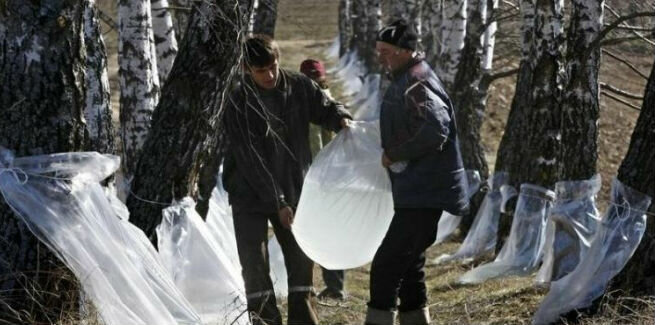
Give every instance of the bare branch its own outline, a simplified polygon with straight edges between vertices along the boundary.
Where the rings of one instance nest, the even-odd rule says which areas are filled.
[[[599,83],[601,89],[611,92],[618,95],[632,99],[641,100],[642,102],[644,98],[640,95],[631,93],[627,91],[618,88],[603,82]]]
[[[616,29],[627,30],[632,31],[651,32],[655,31],[655,28],[654,28],[643,26],[624,25],[626,24],[616,27]],[[607,23],[603,25],[606,27],[610,25],[610,24]]]
[[[499,79],[511,76],[519,72],[519,68],[515,68],[513,69],[507,70],[488,75],[484,78],[484,82],[491,83],[496,80]]]
[[[513,9],[517,11],[520,11],[520,9],[518,5],[509,1],[505,0],[503,0],[503,3]]]
[[[618,102],[632,109],[639,111],[641,111],[640,107],[637,106],[629,102],[615,96],[607,92],[603,91],[602,90],[601,94]]]
[[[183,11],[190,12],[192,8],[190,7],[189,7],[169,6],[167,7],[165,7],[152,9],[152,11],[171,10],[175,11],[175,10],[179,11]]]
[[[624,64],[625,65],[640,76],[647,80],[648,76],[647,75],[643,73],[632,64],[626,60],[622,58],[610,51],[602,48],[602,52],[606,54],[616,60]]]
[[[100,18],[112,29],[118,30],[118,24],[111,16],[107,14],[102,10],[98,9],[98,13]]]
[[[629,37],[622,37],[612,38],[606,39],[600,42],[600,47],[617,45],[622,43],[637,40],[641,40],[646,42],[650,44],[651,45],[655,46],[655,43],[649,40],[639,36],[631,36]]]
[[[592,50],[601,45],[601,43],[610,32],[619,26],[624,22],[635,18],[642,17],[655,17],[655,12],[650,11],[646,12],[637,12],[617,18],[616,20],[603,29],[591,43],[587,50],[589,54]]]
[[[639,37],[648,43],[654,46],[655,46],[655,42],[652,41],[642,34],[635,30],[630,29],[632,26],[622,23],[618,25],[614,28],[619,28],[623,29],[627,28],[629,30],[635,35]],[[618,19],[621,19],[621,16],[613,9],[608,5],[606,3],[605,7],[608,11]],[[608,24],[606,28],[609,28],[612,24]]]

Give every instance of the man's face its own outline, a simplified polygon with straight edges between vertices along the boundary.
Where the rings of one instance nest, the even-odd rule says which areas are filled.
[[[279,74],[279,66],[277,58],[274,62],[267,66],[261,67],[248,67],[247,69],[252,78],[257,86],[263,89],[271,89],[275,88]]]
[[[381,42],[377,41],[376,44],[376,50],[379,64],[388,72],[393,72],[402,67],[406,65],[411,58],[411,52],[405,49],[400,48],[385,42]]]

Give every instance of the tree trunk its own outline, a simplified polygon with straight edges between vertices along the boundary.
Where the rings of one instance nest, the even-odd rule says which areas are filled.
[[[361,60],[366,51],[367,41],[367,23],[366,10],[367,0],[351,0],[351,16],[352,28],[351,51],[355,51]]]
[[[178,50],[178,46],[172,18],[170,13],[168,0],[151,0],[152,21],[154,40],[156,48],[157,66],[159,80],[159,84],[163,85],[173,65],[174,60]]]
[[[366,14],[367,20],[367,30],[365,51],[363,54],[364,63],[368,74],[379,73],[380,69],[377,59],[376,46],[376,39],[377,33],[381,28],[381,0],[367,0]]]
[[[421,42],[426,55],[427,62],[434,68],[440,55],[441,36],[439,32],[441,24],[442,14],[442,0],[424,0],[421,12]]]
[[[563,29],[562,0],[523,0],[521,8],[524,22],[522,40],[523,58],[521,62],[515,95],[498,153],[495,171],[508,171],[510,179],[510,184],[517,188],[525,182],[551,188],[559,180],[558,167],[559,152],[561,148],[561,93],[563,68],[561,47],[563,43]],[[511,216],[507,214],[502,216],[499,228],[499,238],[504,238],[509,232],[512,223]],[[501,239],[498,244],[502,245]]]
[[[253,32],[255,34],[265,34],[274,37],[277,14],[277,10],[278,0],[258,0],[258,5],[255,11],[254,17]]]
[[[350,47],[351,38],[352,30],[350,12],[351,0],[340,0],[339,5],[339,22],[338,20],[339,28],[339,58],[346,54]]]
[[[457,70],[460,60],[461,52],[465,44],[465,40],[467,17],[467,0],[443,0],[443,14],[440,31],[442,44],[440,46],[441,50],[439,58],[435,65],[436,70],[446,89],[450,94],[452,89]]]
[[[91,48],[100,44],[100,40],[89,40],[90,49],[85,48],[85,36],[93,35],[93,31],[85,33],[85,7],[92,4],[75,1],[40,1],[7,0],[0,3],[0,88],[0,145],[14,151],[16,157],[83,150],[90,142],[84,120],[87,106],[85,84],[85,73],[93,72],[96,76],[102,76],[101,65],[95,65],[98,70],[90,71],[86,69],[87,63],[97,63],[95,53],[91,53]],[[63,317],[76,317],[78,289],[77,283],[68,269],[43,245],[36,238],[5,204],[4,199],[0,199],[0,294],[0,319],[9,324],[44,323],[55,323]],[[89,28],[97,31],[96,20],[86,20]],[[93,54],[94,59],[87,59],[87,53]]]
[[[485,55],[493,56],[486,50],[484,34],[486,34],[488,13],[487,0],[468,0],[468,16],[466,29],[465,44],[462,51],[453,86],[451,96],[455,109],[458,129],[458,133],[464,166],[468,170],[477,170],[483,180],[489,177],[489,170],[481,140],[480,131],[485,114],[487,95],[489,84],[488,78],[491,71],[490,62],[485,61]],[[470,213],[463,217],[461,228],[463,232],[467,232],[475,217],[478,209],[484,197],[484,193],[480,192],[472,198]]]
[[[651,197],[655,201],[655,67],[654,62],[646,88],[640,115],[632,135],[628,151],[619,168],[617,178],[624,184]],[[625,267],[614,280],[611,290],[619,289],[631,296],[655,296],[655,275],[653,271],[655,267],[655,217],[651,214],[648,218],[646,232],[636,251]],[[655,204],[651,203],[649,213],[655,213]]]
[[[125,178],[129,181],[135,171],[137,163],[143,144],[150,129],[152,114],[159,99],[160,90],[151,14],[150,0],[120,0],[118,6],[119,34],[118,52],[120,91],[120,115],[123,156],[122,165]]]
[[[174,201],[187,196],[198,197],[198,180],[201,169],[210,165],[216,170],[204,171],[202,175],[218,175],[216,144],[219,132],[217,128],[227,91],[234,75],[238,70],[238,60],[241,56],[241,44],[252,6],[242,11],[237,4],[238,0],[220,1],[194,3],[189,27],[168,80],[163,89],[163,97],[153,116],[153,126],[143,148],[143,154],[138,164],[132,186],[132,192],[126,201],[131,213],[130,220],[155,241],[155,227],[161,222],[161,210]],[[209,198],[209,194],[201,193],[203,198]],[[208,182],[216,181],[214,176]]]
[[[177,37],[178,42],[182,41],[189,23],[190,10],[191,6],[192,0],[169,0],[169,5],[175,9],[170,10],[174,30]]]
[[[417,32],[421,32],[421,14],[422,2],[427,0],[392,0],[391,7],[390,18],[391,22],[399,19],[403,19],[409,23],[413,25]]]
[[[596,165],[598,156],[597,149],[599,109],[599,93],[598,74],[600,66],[600,47],[590,49],[591,43],[598,35],[603,25],[603,14],[604,0],[573,0],[571,23],[568,32],[566,75],[567,83],[564,88],[561,109],[561,131],[562,144],[557,162],[560,169],[559,174],[561,180],[573,181],[589,179],[597,173]]]
[[[85,102],[84,115],[90,143],[84,150],[96,151],[103,153],[115,153],[115,134],[112,116],[110,97],[110,91],[107,66],[107,58],[105,46],[101,33],[100,28],[97,9],[95,5],[95,0],[88,0],[84,2],[84,42],[86,49],[85,94]]]

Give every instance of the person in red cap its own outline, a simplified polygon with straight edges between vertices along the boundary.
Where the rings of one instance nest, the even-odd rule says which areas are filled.
[[[344,285],[345,274],[344,270],[329,270],[321,267],[323,279],[327,287],[317,296],[321,299],[332,298],[330,299],[344,300],[346,296]],[[300,66],[300,72],[307,76],[318,84],[320,88],[324,91],[329,98],[333,98],[329,92],[329,86],[327,80],[326,71],[321,61],[311,59],[307,59],[302,62]],[[313,157],[334,137],[334,133],[329,130],[311,124],[310,129],[310,145]]]

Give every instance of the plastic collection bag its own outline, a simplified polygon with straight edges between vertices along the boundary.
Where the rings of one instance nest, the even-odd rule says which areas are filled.
[[[94,304],[105,325],[200,324],[200,318],[175,286],[161,264],[152,246],[143,232],[128,223],[125,207],[115,197],[111,203],[99,182],[114,173],[119,165],[119,157],[94,153],[65,153],[12,159],[10,152],[0,149],[0,190],[7,203],[28,226],[30,230],[66,264],[79,280],[86,295]]]
[[[438,226],[438,230],[436,239],[434,244],[438,244],[443,242],[449,238],[457,228],[461,222],[462,218],[461,216],[456,216],[444,211],[439,221]],[[466,194],[468,201],[479,190],[481,183],[481,179],[478,170],[466,170],[467,179],[468,185],[468,191]]]
[[[304,180],[304,185],[292,230],[299,245],[310,258],[327,269],[347,269],[361,266],[371,261],[387,231],[394,213],[390,180],[387,172],[380,163],[382,152],[380,141],[379,126],[377,122],[354,122],[351,128],[342,130],[317,156]]]
[[[596,206],[595,197],[601,187],[601,179],[599,174],[586,181],[563,181],[555,184],[556,200],[549,216],[546,232],[546,240],[542,265],[536,277],[536,283],[540,285],[546,285],[561,278],[573,270],[587,251],[600,222],[600,216]]]
[[[469,260],[485,254],[494,250],[496,246],[499,220],[501,211],[501,207],[505,201],[516,195],[516,191],[510,186],[506,185],[509,179],[508,173],[504,172],[497,172],[492,177],[487,180],[489,189],[478,211],[472,226],[458,251],[451,255],[447,254],[442,255],[435,259],[432,263],[439,264],[455,260]]]
[[[350,106],[357,108],[353,114],[353,119],[361,121],[372,121],[379,120],[380,116],[381,103],[380,84],[380,74],[371,74],[366,77],[362,89],[353,99]]]
[[[533,324],[547,324],[557,320],[560,315],[572,310],[590,306],[593,300],[601,296],[605,290],[609,281],[621,271],[637,248],[644,234],[646,227],[646,211],[652,202],[650,197],[626,186],[614,178],[612,186],[611,204],[606,212],[586,254],[574,270],[559,280],[551,283],[550,291],[543,300],[533,318]]]
[[[359,92],[363,85],[362,81],[360,76],[364,75],[363,70],[364,70],[363,63],[357,51],[353,51],[343,56],[345,60],[339,62],[344,62],[344,65],[339,67],[339,69],[336,74],[337,78],[341,80],[343,84],[346,96],[350,96]]]
[[[530,184],[522,184],[521,187],[509,237],[503,246],[498,256],[493,262],[482,265],[466,273],[458,281],[465,284],[480,283],[493,278],[515,275],[525,275],[531,273],[538,265],[541,260],[542,252],[545,240],[545,227],[555,196],[554,192],[542,187]]]
[[[248,324],[246,309],[245,291],[240,269],[235,267],[233,262],[216,241],[196,211],[193,199],[187,197],[163,210],[163,218],[161,224],[156,228],[158,238],[159,254],[177,286],[201,316],[203,323],[240,324]]]

